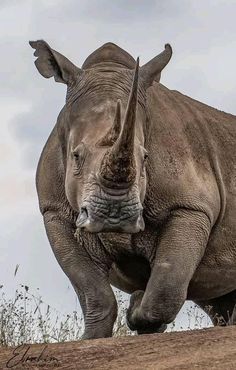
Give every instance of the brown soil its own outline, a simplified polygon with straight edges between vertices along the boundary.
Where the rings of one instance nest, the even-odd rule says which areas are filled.
[[[0,369],[6,369],[8,360],[8,367],[19,370],[28,369],[32,370],[39,369],[50,369],[54,368],[71,370],[76,369],[99,369],[103,370],[112,369],[143,370],[150,369],[154,370],[171,369],[175,370],[194,369],[221,369],[225,370],[236,369],[236,327],[228,327],[224,328],[215,328],[192,331],[150,335],[134,336],[104,339],[53,344],[46,346],[37,344],[15,350],[15,358],[9,361],[14,356],[12,348],[0,347]],[[25,361],[27,357],[31,357],[31,360]],[[23,360],[19,361],[27,351]],[[16,356],[17,351],[21,354]],[[43,348],[44,351],[39,358]]]

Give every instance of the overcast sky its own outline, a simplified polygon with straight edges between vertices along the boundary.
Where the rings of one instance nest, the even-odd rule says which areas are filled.
[[[34,182],[36,165],[43,146],[65,101],[65,86],[43,78],[37,71],[34,65],[33,49],[29,47],[28,40],[45,39],[52,47],[65,55],[80,67],[90,53],[108,41],[116,43],[136,57],[140,55],[141,65],[162,51],[166,42],[171,43],[174,51],[173,58],[162,75],[162,83],[169,88],[178,90],[196,99],[236,115],[236,68],[236,1],[208,0],[118,0],[37,0],[0,0],[0,40],[1,44],[0,71],[0,100],[1,120],[0,153],[1,168],[0,177],[0,198],[1,212],[0,216],[1,254],[0,284],[5,284],[5,291],[12,292],[18,283],[28,284],[33,290],[39,288],[45,301],[60,310],[69,311],[75,308],[75,297],[68,281],[55,260],[46,237],[41,216],[39,212]],[[16,264],[20,265],[17,275],[13,277]]]

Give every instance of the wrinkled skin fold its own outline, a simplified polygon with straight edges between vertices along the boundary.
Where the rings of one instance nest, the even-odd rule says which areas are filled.
[[[111,43],[107,43],[91,54],[80,69],[42,40],[29,42],[35,50],[35,64],[41,76],[66,84],[67,88],[66,102],[43,150],[38,166],[36,180],[39,202],[48,238],[57,261],[70,280],[80,301],[85,321],[85,330],[83,338],[88,339],[111,336],[117,313],[117,305],[111,285],[131,294],[130,305],[127,312],[127,323],[132,330],[137,330],[139,334],[165,331],[167,324],[173,321],[186,299],[191,299],[207,312],[215,325],[235,324],[236,320],[236,157],[235,153],[236,137],[236,117],[207,106],[175,91],[170,91],[159,82],[162,71],[171,58],[172,50],[169,44],[165,45],[164,51],[142,66],[125,51]]]

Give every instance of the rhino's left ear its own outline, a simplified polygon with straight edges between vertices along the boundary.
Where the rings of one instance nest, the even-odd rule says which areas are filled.
[[[74,81],[78,75],[82,71],[77,67],[64,56],[51,48],[44,40],[38,40],[36,41],[29,41],[30,46],[35,49],[34,56],[38,57],[35,62],[36,67],[42,76],[46,78],[54,77],[55,81],[67,84],[67,85]]]
[[[171,58],[172,54],[172,49],[169,43],[165,45],[165,50],[157,56],[155,57],[147,63],[140,68],[140,74],[144,80],[146,87],[147,88],[152,85],[152,84],[154,80],[158,82],[159,82],[160,78],[161,72],[168,63]]]

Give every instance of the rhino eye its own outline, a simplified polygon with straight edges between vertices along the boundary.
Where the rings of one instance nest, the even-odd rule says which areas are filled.
[[[81,145],[75,149],[72,153],[72,154],[74,161],[74,175],[79,175],[81,172],[84,162],[86,154],[86,151],[84,145]]]
[[[145,151],[143,156],[143,160],[141,170],[141,176],[144,177],[145,172],[145,168],[146,162],[148,158],[148,154],[146,150]]]
[[[84,156],[86,151],[85,148],[84,144],[82,143],[80,144],[72,151],[72,155],[75,160],[78,161],[82,159],[83,159]]]
[[[143,157],[143,164],[145,164],[149,156],[147,151],[145,149]]]
[[[73,152],[73,156],[75,160],[79,160],[80,156],[78,152]]]

